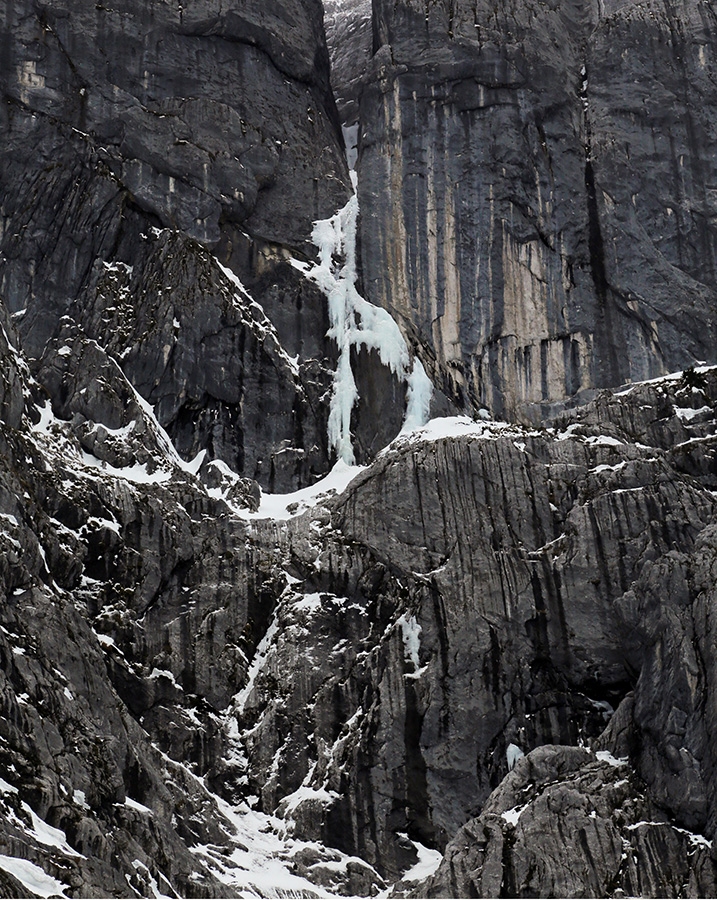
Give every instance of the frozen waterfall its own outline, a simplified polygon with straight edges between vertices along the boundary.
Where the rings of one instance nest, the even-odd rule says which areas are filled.
[[[423,426],[428,421],[432,385],[418,357],[412,360],[406,342],[395,320],[387,311],[366,301],[357,291],[356,241],[359,210],[356,173],[351,172],[354,193],[346,205],[333,216],[314,224],[312,240],[318,249],[319,262],[313,265],[293,261],[294,265],[318,285],[328,299],[330,322],[329,336],[337,342],[339,358],[334,378],[328,423],[328,438],[339,459],[352,466],[355,460],[350,427],[352,410],[359,397],[351,364],[351,347],[377,351],[382,364],[389,367],[393,373],[407,385],[407,399],[403,428],[404,432]]]

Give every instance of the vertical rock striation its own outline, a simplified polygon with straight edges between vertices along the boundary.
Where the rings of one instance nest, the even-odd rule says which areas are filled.
[[[360,186],[363,262],[367,296],[391,311],[422,353],[432,377],[467,409],[486,404],[496,415],[537,421],[556,405],[587,395],[592,389],[651,377],[708,359],[715,361],[716,158],[715,18],[708,5],[694,0],[678,3],[521,2],[505,4],[374,0],[372,54],[360,99]],[[337,94],[351,93],[351,83],[340,66]]]
[[[704,567],[713,558],[715,369],[704,375],[643,386],[623,396],[607,395],[548,430],[463,425],[452,437],[419,433],[385,453],[334,503],[330,521],[296,522],[284,539],[285,568],[293,580],[280,600],[258,673],[237,709],[251,780],[266,803],[293,819],[297,831],[361,857],[393,881],[411,866],[419,847],[449,847],[432,896],[494,895],[503,880],[525,895],[570,896],[579,881],[593,896],[610,896],[622,889],[649,892],[666,877],[673,897],[693,875],[699,892],[709,892],[715,869],[707,851],[675,868],[686,848],[708,848],[713,837],[711,791],[716,765],[706,734],[712,679],[704,618],[713,591]],[[543,796],[554,776],[536,779],[528,796],[518,789],[496,810],[499,817],[540,797],[532,831],[512,858],[511,816],[501,820],[506,849],[491,850],[491,873],[450,881],[448,865],[479,869],[474,824],[449,843],[459,823],[493,810],[488,799],[520,755],[543,746],[548,769],[568,753],[576,779]],[[578,842],[564,849],[560,810],[573,804],[589,822],[600,816],[586,849]],[[601,862],[596,848],[606,833],[613,844],[609,860]],[[622,866],[623,839],[635,847],[635,865]],[[543,851],[530,850],[531,834],[544,833]],[[545,858],[545,876],[536,876],[530,859]],[[650,862],[663,843],[666,860]],[[613,756],[626,774],[612,774]]]
[[[359,128],[361,235],[329,79],[319,0],[114,4],[21,0],[4,8],[0,41],[0,893],[133,896],[358,895],[472,896],[712,895],[717,884],[714,617],[717,576],[717,367],[703,366],[614,392],[597,387],[650,375],[714,354],[715,25],[706,3],[484,3],[332,2],[328,20],[336,90],[345,125]],[[451,418],[420,425],[432,399],[389,309],[440,389],[431,409],[480,408],[540,425]],[[361,471],[343,464],[315,485],[344,447],[369,464]],[[397,439],[406,404],[414,421]]]
[[[289,265],[290,254],[314,256],[310,241],[313,220],[328,216],[345,203],[351,191],[328,73],[321,3],[244,4],[240,12],[211,1],[180,6],[164,4],[11,4],[2,22],[0,185],[0,294],[17,322],[24,349],[39,359],[66,317],[106,350],[157,412],[182,453],[190,458],[202,449],[271,489],[287,489],[311,480],[328,469],[325,393],[331,382],[332,350],[324,298]],[[247,290],[226,277],[211,256],[230,266]]]

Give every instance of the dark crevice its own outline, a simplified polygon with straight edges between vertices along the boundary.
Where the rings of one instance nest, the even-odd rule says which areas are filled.
[[[404,740],[406,767],[406,807],[407,831],[410,838],[431,847],[436,846],[436,833],[430,817],[430,805],[427,778],[427,766],[423,756],[420,742],[424,715],[419,709],[415,690],[412,684],[406,684],[406,714],[404,732]]]
[[[604,242],[601,225],[596,182],[592,154],[592,138],[587,101],[588,77],[585,73],[580,93],[584,112],[584,119],[586,132],[584,176],[587,202],[589,263],[597,301],[597,316],[595,332],[595,341],[599,359],[605,368],[605,375],[608,384],[618,384],[622,382],[621,369],[614,341],[615,334],[612,320],[611,291],[607,277]]]
[[[593,165],[590,156],[590,144],[588,143],[586,150],[585,173],[585,183],[587,194],[589,234],[588,232],[591,273],[599,302],[603,306],[607,303],[608,285],[605,268],[604,245],[600,223]]]

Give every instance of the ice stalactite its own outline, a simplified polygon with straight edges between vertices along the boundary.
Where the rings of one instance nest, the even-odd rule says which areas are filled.
[[[355,460],[350,428],[352,411],[359,396],[351,364],[351,348],[364,348],[378,352],[380,361],[407,385],[407,403],[403,431],[420,427],[428,421],[432,385],[419,359],[412,360],[405,340],[396,322],[387,311],[366,301],[357,290],[356,242],[359,208],[356,190],[356,174],[352,171],[353,195],[345,206],[332,217],[315,223],[311,238],[319,252],[319,262],[314,266],[294,261],[294,265],[317,284],[328,299],[330,322],[329,336],[336,341],[340,353],[334,379],[328,424],[328,438],[339,459],[352,466]]]
[[[406,433],[422,427],[430,420],[430,406],[433,390],[433,386],[420,360],[415,356],[412,369],[407,379],[407,404],[402,433]]]

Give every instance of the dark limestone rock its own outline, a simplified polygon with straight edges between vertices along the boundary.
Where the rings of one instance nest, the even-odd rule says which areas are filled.
[[[6,93],[0,175],[0,205],[4,222],[0,244],[0,286],[28,355],[40,359],[70,319],[118,364],[132,385],[151,405],[184,459],[203,451],[270,491],[286,491],[312,483],[331,467],[333,450],[327,445],[327,418],[337,353],[329,329],[326,297],[291,265],[293,256],[313,258],[317,250],[309,244],[313,220],[329,216],[344,205],[351,191],[334,104],[328,85],[328,61],[318,4],[308,2],[226,14],[209,3],[195,4],[190,12],[127,7],[76,13],[51,6],[5,25],[16,43],[0,74]],[[401,402],[379,417],[384,427],[377,438],[373,412],[356,413],[357,450],[362,461],[393,437],[403,424]],[[404,386],[387,376],[373,354],[362,371],[371,404],[384,383],[398,401]],[[293,22],[291,34],[281,38],[281,22]],[[77,86],[78,108],[70,102],[71,85]],[[34,370],[40,381],[49,371],[41,365]],[[102,60],[116,56],[116,65],[107,68]]]
[[[428,372],[462,406],[485,404],[498,416],[540,421],[548,405],[602,387],[651,377],[715,357],[715,211],[717,94],[715,88],[715,20],[702,2],[596,4],[584,2],[489,4],[374,0],[373,9],[373,54],[360,99],[359,190],[362,212],[362,256],[366,297],[392,311],[414,343],[430,348],[437,359]],[[339,67],[339,93],[351,80]]]
[[[331,61],[331,80],[340,116],[345,126],[356,127],[359,115],[359,103],[363,77],[373,54],[372,9],[371,0],[325,0],[325,26]]]
[[[426,897],[465,896],[599,897],[614,896],[708,896],[714,889],[717,870],[706,840],[675,826],[644,794],[642,785],[627,761],[603,752],[595,756],[583,748],[541,746],[520,761],[488,800],[480,816],[463,827],[451,843],[436,874],[409,895]]]
[[[257,859],[293,882],[270,889],[370,895],[394,883],[395,895],[711,895],[715,893],[714,610],[717,575],[717,370],[697,367],[677,377],[600,393],[578,410],[565,405],[598,386],[661,371],[713,351],[713,71],[711,13],[687,1],[671,19],[665,6],[556,4],[507,7],[374,2],[369,65],[365,13],[331,25],[336,84],[349,122],[360,98],[364,288],[395,311],[438,386],[438,402],[550,417],[538,428],[481,421],[397,439],[341,495],[296,502],[283,519],[260,519],[260,487],[283,492],[314,481],[333,462],[326,429],[336,358],[324,296],[291,262],[313,258],[310,222],[343,206],[350,189],[331,97],[320,6],[313,0],[242,4],[238,11],[212,3],[84,8],[74,2],[14,5],[3,22],[0,182],[0,419],[0,853],[36,864],[75,896],[225,896],[268,888]],[[358,458],[372,458],[401,428],[406,388],[369,347],[352,350],[360,397],[351,420]],[[420,885],[409,871],[428,847],[445,855],[433,878]],[[654,140],[638,110],[649,101],[667,111]],[[23,893],[8,872],[0,891]]]
[[[32,119],[42,119],[60,137],[71,128],[84,135],[143,210],[205,242],[216,243],[224,218],[265,239],[292,244],[306,241],[309,222],[334,211],[345,192],[345,174],[328,80],[328,61],[322,29],[322,10],[317,0],[299,0],[270,5],[245,4],[241,10],[226,10],[215,0],[194,3],[186,8],[153,5],[146,7],[126,0],[111,7],[46,2],[36,9],[15,5],[3,27],[12,40],[3,61],[2,79],[7,103],[13,105],[13,124],[20,131],[33,127]],[[35,145],[38,155],[50,149],[46,143]]]
[[[72,308],[74,318],[83,324],[88,336],[105,345],[139,393],[149,401],[183,458],[191,459],[204,449],[210,458],[223,461],[236,472],[255,479],[271,491],[285,491],[316,478],[328,468],[326,425],[328,406],[323,397],[331,383],[328,323],[324,298],[308,285],[299,284],[297,272],[283,295],[303,297],[307,322],[318,321],[318,334],[301,355],[302,348],[285,349],[276,328],[264,310],[238,281],[200,246],[174,231],[148,234],[143,255],[130,270],[120,264],[97,263],[91,283]]]
[[[27,365],[18,351],[19,341],[5,307],[0,300],[0,420],[9,428],[17,428],[21,421],[25,408],[23,393],[23,375],[28,373]]]
[[[4,421],[0,436],[0,681],[2,781],[0,785],[0,848],[5,856],[25,859],[77,896],[152,894],[155,889],[178,896],[236,896],[236,891],[200,851],[207,846],[237,847],[236,827],[199,779],[226,750],[227,740],[218,715],[245,678],[248,660],[265,626],[266,587],[252,585],[257,576],[245,541],[247,528],[184,467],[155,420],[136,399],[116,364],[68,323],[60,350],[49,348],[45,360],[48,383],[58,382],[56,412],[19,353],[4,351],[3,363],[13,362],[21,375],[5,399],[8,407],[26,410],[13,426]],[[96,442],[83,448],[78,437],[92,416],[109,423],[96,429]],[[245,600],[230,603],[241,592]]]
[[[231,12],[210,1],[185,8],[141,7],[131,3],[89,9],[52,3],[30,8],[15,4],[2,24],[6,52],[0,62],[2,141],[0,145],[0,291],[19,328],[21,347],[39,359],[68,316],[118,363],[134,387],[151,403],[183,456],[190,458],[202,450],[271,490],[286,490],[309,483],[330,468],[326,441],[327,395],[335,353],[329,340],[325,298],[290,266],[290,255],[314,256],[310,240],[312,221],[333,214],[351,195],[342,139],[328,80],[328,60],[319,2],[301,0]],[[248,281],[251,297],[226,280],[211,251]]]
[[[695,704],[706,702],[708,677],[695,679],[677,624],[667,626],[682,607],[693,617],[703,601],[693,573],[701,571],[715,509],[713,465],[715,370],[697,374],[703,386],[695,393],[692,376],[633,388],[620,398],[607,393],[551,430],[534,431],[489,424],[474,427],[474,436],[400,444],[385,454],[335,502],[330,527],[296,521],[286,539],[286,569],[295,579],[282,595],[256,677],[237,710],[240,731],[245,730],[249,777],[267,809],[276,807],[295,824],[296,831],[360,856],[393,880],[416,859],[410,841],[443,848],[459,826],[480,811],[507,770],[510,743],[524,751],[540,745],[596,741],[618,702],[634,687],[634,706],[621,706],[613,737],[597,747],[630,756],[634,774],[623,798],[632,804],[638,785],[644,802],[659,805],[669,825],[664,852],[669,866],[691,845],[678,829],[713,836],[705,816],[713,770]],[[566,873],[577,859],[572,850],[546,864],[550,872],[540,884],[515,875],[516,890],[552,895],[572,891]],[[672,465],[678,445],[689,445],[703,461],[700,479]],[[620,876],[627,890],[650,890],[662,876],[658,867]],[[610,895],[602,870],[592,868],[587,853],[585,875],[597,895]],[[697,873],[679,870],[668,890],[675,896],[683,874],[708,891],[702,856]],[[660,584],[665,623],[650,610],[653,581]],[[542,853],[552,859],[562,839],[553,834]],[[605,825],[617,849],[618,870],[623,839]],[[665,597],[666,572],[674,584]]]
[[[219,802],[255,804],[253,815],[275,816],[301,848],[295,871],[335,890],[367,892],[397,880],[415,863],[420,845],[447,851],[432,883],[400,882],[397,892],[493,893],[503,884],[519,895],[654,893],[678,896],[684,883],[701,896],[711,892],[715,869],[706,847],[714,835],[714,763],[709,739],[713,682],[709,642],[715,559],[715,368],[603,395],[544,429],[465,421],[462,436],[401,438],[343,493],[285,521],[242,521],[223,488],[231,478],[202,482],[216,463],[188,472],[148,408],[136,399],[118,365],[72,323],[65,321],[59,344],[49,344],[39,370],[52,390],[54,407],[19,355],[5,351],[19,374],[4,402],[27,413],[2,433],[1,521],[7,766],[15,766],[19,799],[97,864],[75,861],[61,872],[12,817],[13,795],[3,794],[7,854],[24,853],[66,884],[71,877],[105,890],[123,873],[168,880],[176,891],[208,896],[220,890],[211,879],[190,883],[188,863],[204,845],[237,847],[229,826],[217,825]]]

